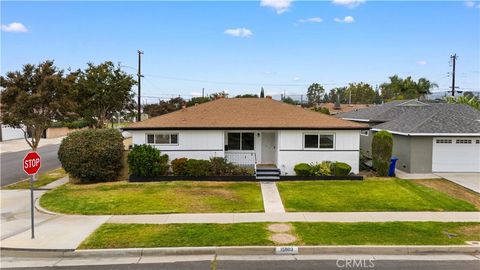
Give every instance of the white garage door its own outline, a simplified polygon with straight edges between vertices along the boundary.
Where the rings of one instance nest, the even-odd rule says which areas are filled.
[[[432,165],[432,172],[480,172],[480,137],[478,138],[433,138]]]

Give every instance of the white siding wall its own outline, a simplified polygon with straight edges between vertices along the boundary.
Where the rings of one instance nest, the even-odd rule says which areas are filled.
[[[324,130],[318,131],[305,130],[305,131],[288,130],[278,131],[278,141],[277,166],[281,169],[283,174],[294,175],[294,170],[293,169],[295,165],[302,162],[307,163],[320,162],[326,160],[344,162],[348,164],[352,167],[352,172],[358,173],[359,169],[359,151],[360,131],[352,130],[336,130],[328,131]],[[335,150],[303,150],[303,139],[304,133],[335,134]]]
[[[174,159],[183,157],[197,159],[208,159],[211,157],[224,157],[224,132],[215,130],[191,130],[169,131],[129,131],[132,135],[132,144],[146,144],[146,134],[154,134],[173,133],[178,134],[178,145],[157,145],[153,144],[157,149],[161,150],[163,154],[168,154],[170,161]]]

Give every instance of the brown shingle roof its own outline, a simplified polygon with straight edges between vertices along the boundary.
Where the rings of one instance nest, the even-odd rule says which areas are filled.
[[[123,130],[160,129],[273,129],[368,129],[365,125],[337,118],[292,105],[266,98],[234,98],[230,99],[221,99],[201,104],[132,124]]]

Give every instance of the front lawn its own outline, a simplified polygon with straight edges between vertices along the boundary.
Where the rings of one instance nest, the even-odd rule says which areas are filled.
[[[164,224],[160,225],[156,224],[110,224],[106,223],[100,227],[81,244],[80,248],[89,249],[112,248],[125,248],[134,247],[138,248],[155,247],[208,246],[232,246],[255,245],[270,245],[274,244],[268,238],[269,235],[267,231],[264,223],[215,224]]]
[[[460,245],[465,244],[465,241],[476,241],[480,240],[480,223],[460,223],[450,222],[446,223],[438,222],[392,222],[376,223],[360,222],[358,223],[293,223],[295,227],[297,235],[301,238],[306,245]]]
[[[67,174],[63,169],[64,168],[57,168],[59,169],[52,170],[38,175],[35,181],[34,182],[34,188],[39,188],[64,177],[68,175]],[[30,187],[30,179],[26,179],[19,182],[4,187],[4,189],[29,189]]]
[[[301,212],[344,212],[367,211],[477,211],[476,207],[470,203],[456,198],[425,186],[417,184],[409,180],[391,179],[367,179],[363,181],[316,181],[282,182],[277,183],[286,211]]]
[[[52,211],[61,213],[94,215],[109,214],[146,214],[179,213],[254,212],[263,212],[263,202],[259,184],[251,182],[240,182],[236,183],[226,182],[203,182],[177,181],[175,182],[138,183],[121,182],[80,185],[67,184],[51,191],[42,196],[40,200],[41,206]]]
[[[81,244],[79,248],[86,249],[117,248],[143,248],[166,247],[207,246],[256,246],[276,245],[269,239],[273,233],[268,231],[267,227],[270,223],[205,224],[111,224],[107,223],[100,227]],[[409,222],[363,223],[336,223],[316,222],[314,223],[292,223],[295,235],[298,239],[295,245],[441,245],[464,245],[466,241],[480,241],[480,223]]]

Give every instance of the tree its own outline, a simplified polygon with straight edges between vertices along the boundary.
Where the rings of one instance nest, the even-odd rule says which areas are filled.
[[[299,102],[295,100],[290,97],[284,97],[282,101],[285,103],[295,105],[300,105],[300,102]]]
[[[143,106],[143,111],[151,117],[153,117],[169,113],[175,111],[180,110],[186,103],[184,99],[180,97],[176,97],[166,101],[162,100],[158,102],[160,103],[154,104],[148,104]]]
[[[369,84],[361,82],[359,83],[350,83],[346,90],[344,94],[346,96],[343,98],[347,100],[346,104],[350,102],[350,96],[351,98],[351,103],[354,104],[373,104],[375,99],[375,92]]]
[[[325,90],[324,90],[323,86],[317,83],[312,83],[308,88],[307,93],[307,97],[309,105],[316,105],[320,103],[321,103]]]
[[[371,147],[372,145],[372,151],[373,167],[377,172],[379,176],[387,176],[389,168],[390,160],[392,155],[393,143],[393,137],[391,133],[382,129],[381,131],[375,133],[373,137]]]
[[[194,105],[203,103],[208,102],[212,100],[210,97],[192,97],[187,103],[187,107],[194,106]]]
[[[238,95],[234,98],[256,98],[260,97],[256,94],[241,94],[243,95]]]
[[[265,98],[264,88],[262,87],[261,86],[260,98]]]
[[[398,74],[393,76],[389,77],[390,82],[384,83],[379,87],[381,87],[382,97],[385,100],[392,100],[397,99],[399,100],[404,99],[425,98],[426,95],[431,93],[430,90],[434,88],[439,86],[435,83],[431,82],[425,78],[420,78],[416,83],[410,76],[404,79],[398,77]]]
[[[116,67],[112,62],[108,61],[97,65],[88,62],[88,67],[83,71],[79,71],[78,82],[76,87],[78,95],[79,113],[84,119],[94,119],[98,128],[103,128],[106,122],[115,115],[133,111],[135,108],[134,93],[130,90],[136,83],[132,76],[127,74],[121,70],[119,66]]]
[[[45,130],[51,126],[54,121],[72,120],[75,116],[74,112],[75,106],[72,95],[72,86],[75,82],[76,78],[76,74],[72,73],[65,75],[63,70],[58,69],[55,65],[53,61],[45,61],[38,65],[26,64],[21,71],[8,72],[5,77],[0,77],[0,85],[3,89],[1,93],[1,115],[2,123],[17,128],[21,128],[24,132],[24,138],[33,151],[36,151],[38,145]],[[31,132],[31,138],[28,138],[27,131]]]
[[[465,96],[460,96],[455,98],[455,97],[450,96],[448,97],[444,97],[448,104],[449,103],[465,104],[470,106],[478,110],[480,110],[480,102],[478,98],[474,96],[470,98],[469,98]]]
[[[220,91],[222,92],[212,93],[210,96],[211,99],[213,100],[223,98],[228,98],[228,93],[225,91]]]

